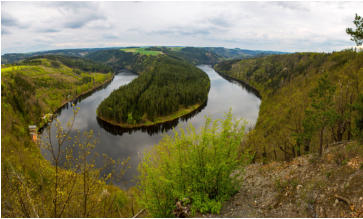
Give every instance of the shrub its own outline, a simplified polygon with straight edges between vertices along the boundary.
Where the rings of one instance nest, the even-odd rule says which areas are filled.
[[[148,152],[144,154],[143,159],[139,166],[140,176],[140,181],[141,201],[150,214],[155,217],[172,217],[177,203],[183,203],[184,207],[188,207],[193,214],[197,211],[204,213],[208,212],[215,213],[219,212],[223,201],[227,199],[236,192],[239,184],[239,176],[241,172],[235,170],[242,165],[242,160],[249,158],[239,153],[240,145],[245,133],[245,126],[240,124],[240,121],[233,122],[231,112],[225,115],[225,121],[217,120],[212,123],[208,117],[204,126],[198,135],[191,124],[186,131],[182,130],[179,132],[174,131],[174,136],[165,136],[158,145]]]

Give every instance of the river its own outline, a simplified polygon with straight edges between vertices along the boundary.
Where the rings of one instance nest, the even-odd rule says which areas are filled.
[[[135,184],[135,179],[138,173],[137,166],[144,150],[149,148],[158,143],[164,134],[173,134],[172,128],[178,129],[184,127],[190,122],[197,130],[204,124],[206,116],[216,119],[223,118],[223,115],[231,109],[234,117],[246,119],[250,126],[254,126],[258,116],[260,100],[255,94],[233,80],[227,80],[219,75],[211,66],[205,65],[200,65],[199,68],[208,74],[211,84],[207,103],[196,112],[183,118],[158,126],[144,129],[128,130],[108,125],[97,119],[96,114],[96,110],[101,101],[109,96],[110,93],[117,88],[130,82],[138,76],[128,71],[122,71],[116,74],[112,82],[103,88],[96,91],[86,97],[81,98],[75,102],[76,106],[80,108],[73,126],[73,130],[86,131],[93,130],[97,139],[94,151],[100,154],[105,154],[116,160],[130,158],[129,163],[130,167],[123,177],[121,182],[118,183],[120,187],[127,188]],[[57,117],[63,127],[66,127],[67,122],[72,118],[73,112],[70,102],[58,112]],[[55,137],[55,121],[50,124],[53,138]],[[41,134],[41,138],[45,140],[46,132]],[[49,154],[43,151],[43,155],[49,159]],[[72,135],[76,134],[72,130]]]

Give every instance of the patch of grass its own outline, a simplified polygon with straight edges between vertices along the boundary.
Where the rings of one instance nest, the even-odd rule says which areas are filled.
[[[172,51],[179,51],[183,49],[184,48],[186,47],[166,47]]]
[[[138,53],[144,55],[159,55],[164,53],[161,51],[147,50],[149,49],[142,47],[138,47],[140,48],[129,48],[119,49],[122,51],[134,53]]]
[[[290,178],[292,179],[284,180],[276,179],[275,182],[275,188],[281,193],[282,193],[288,190],[295,190],[297,185],[298,185],[298,181],[294,178]]]

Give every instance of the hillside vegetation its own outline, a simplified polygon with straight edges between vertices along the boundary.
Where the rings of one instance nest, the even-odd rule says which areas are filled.
[[[165,121],[174,119],[182,115],[193,111],[207,100],[210,83],[208,76],[202,71],[194,66],[185,62],[166,56],[160,56],[154,58],[151,65],[147,66],[149,70],[127,85],[121,87],[117,90],[112,92],[109,97],[104,100],[97,109],[97,114],[100,118],[113,124],[125,127],[131,127],[155,124]]]
[[[139,184],[141,202],[147,210],[148,216],[159,217],[186,217],[193,216],[198,212],[205,213],[210,212],[215,213],[219,213],[223,202],[227,200],[238,191],[240,174],[236,174],[236,170],[242,170],[243,166],[249,162],[250,158],[249,154],[241,154],[239,149],[246,132],[244,124],[237,120],[232,119],[232,113],[225,114],[225,119],[212,121],[208,117],[204,125],[200,130],[196,130],[191,124],[186,130],[175,131],[173,136],[165,136],[160,143],[148,151],[144,153],[142,161],[139,165],[140,177],[139,175],[140,186]]]
[[[116,72],[122,69],[127,69],[136,73],[141,74],[149,70],[149,67],[155,58],[155,56],[149,56],[134,52],[128,52],[118,49],[116,50],[106,50],[94,52],[87,55],[86,54],[86,58],[106,65],[111,67]]]
[[[328,143],[361,138],[362,134],[363,76],[363,52],[357,52],[350,50],[335,52],[329,54],[321,53],[300,53],[284,55],[276,55],[253,59],[226,61],[215,65],[216,70],[221,73],[245,82],[256,88],[262,96],[262,103],[260,107],[259,117],[255,129],[249,135],[244,147],[257,152],[257,157],[265,160],[287,160],[305,153],[316,152],[320,153]]]
[[[100,178],[99,169],[91,168],[91,164],[85,162],[87,157],[80,156],[79,159],[84,161],[82,168],[61,169],[56,167],[53,159],[45,160],[40,151],[39,145],[30,140],[28,125],[35,125],[40,126],[48,121],[42,118],[45,114],[52,113],[65,103],[84,93],[88,92],[112,79],[113,74],[90,71],[108,69],[103,66],[95,65],[91,62],[67,57],[44,57],[33,58],[17,64],[2,66],[2,79],[1,84],[2,94],[1,155],[1,177],[2,181],[1,186],[1,211],[2,217],[117,217],[128,216],[130,212],[123,209],[127,199],[126,194],[118,188],[111,186],[106,186],[106,178]],[[58,144],[64,139],[65,144],[69,144],[68,137],[64,131],[58,128]],[[92,143],[88,144],[80,144],[79,147],[86,152],[90,151]],[[91,132],[83,136],[89,139],[93,136]],[[67,155],[66,160],[62,160],[64,166],[69,159]],[[85,177],[78,173],[90,174]],[[88,68],[90,72],[83,70]]]
[[[309,154],[297,157],[288,162],[271,162],[267,164],[257,163],[249,165],[244,169],[241,179],[242,184],[238,193],[233,196],[229,201],[224,204],[219,214],[213,215],[208,215],[208,217],[228,218],[267,217],[284,218],[305,217],[310,218],[319,217],[317,218],[352,217],[361,218],[363,215],[363,192],[362,188],[363,174],[362,164],[363,160],[363,147],[355,142],[342,142],[337,144],[331,145],[324,152],[322,158],[315,154]]]

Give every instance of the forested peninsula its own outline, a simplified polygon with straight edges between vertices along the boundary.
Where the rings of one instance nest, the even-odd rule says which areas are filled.
[[[112,124],[127,128],[147,126],[173,120],[179,117],[187,114],[195,110],[207,101],[210,85],[210,81],[207,75],[202,71],[193,65],[179,59],[164,55],[159,55],[155,56],[148,56],[148,62],[143,69],[147,69],[136,79],[129,84],[121,87],[115,91],[99,105],[97,112],[97,116],[101,119]]]

